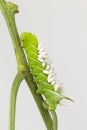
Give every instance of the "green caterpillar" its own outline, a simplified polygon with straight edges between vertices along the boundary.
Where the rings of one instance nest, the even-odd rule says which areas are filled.
[[[46,101],[46,102],[48,105],[49,110],[55,110],[57,106],[57,105],[61,100],[66,99],[73,100],[69,98],[64,96],[64,95],[61,94],[60,88],[56,90],[55,91],[55,87],[50,83],[54,83],[54,79],[52,82],[48,82],[48,74],[44,73],[46,71],[47,73],[46,69],[47,65],[46,64],[45,65],[43,61],[45,54],[42,50],[44,50],[43,49],[43,47],[39,52],[38,45],[38,41],[35,35],[31,34],[33,33],[23,32],[25,33],[22,33],[20,37],[21,43],[23,43],[23,47],[27,56],[28,64],[29,66],[34,79],[34,81],[37,85],[37,89],[38,87],[37,92],[38,94],[42,94],[45,97]],[[42,52],[43,54],[43,59],[37,58],[42,56],[40,54],[41,51],[42,51]],[[49,78],[49,80],[53,80],[51,79]]]

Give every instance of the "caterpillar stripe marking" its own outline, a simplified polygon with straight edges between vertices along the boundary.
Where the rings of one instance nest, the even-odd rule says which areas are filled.
[[[73,100],[61,94],[61,88],[60,90],[61,84],[57,83],[56,78],[56,76],[52,67],[50,63],[46,53],[43,47],[41,46],[39,46],[38,41],[36,37],[36,36],[31,33],[27,32],[23,32],[25,33],[22,33],[20,37],[20,41],[23,43],[23,47],[27,56],[28,64],[30,68],[30,70],[34,79],[34,81],[37,85],[37,93],[39,94],[41,94],[45,97],[46,101],[47,105],[48,103],[48,109],[51,110],[55,110],[60,101],[64,99],[67,99],[72,101]]]

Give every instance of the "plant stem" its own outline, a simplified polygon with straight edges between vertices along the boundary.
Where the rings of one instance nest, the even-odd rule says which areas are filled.
[[[14,49],[16,56],[18,67],[18,71],[25,71],[26,65],[26,61],[24,53],[20,43],[20,41],[18,33],[16,26],[14,16],[15,14],[16,13],[11,10],[13,9],[10,9],[9,4],[7,7],[7,3],[3,0],[0,0],[0,7],[6,22],[8,27],[9,32],[11,36],[11,38],[13,42]],[[14,9],[16,5],[14,5],[13,8]]]
[[[42,104],[44,102],[42,96],[41,95],[36,93],[37,87],[36,89],[35,84],[34,86],[30,76],[26,76],[25,79],[29,87],[30,86],[31,86],[30,89],[34,98],[36,102],[40,112],[44,121],[47,128],[47,130],[53,130],[53,124],[49,111],[44,108]]]
[[[9,130],[15,130],[15,118],[16,104],[16,100],[18,91],[20,84],[24,78],[24,74],[20,72],[16,75],[16,76],[13,82],[13,84],[11,90],[10,104],[10,123]]]
[[[59,130],[57,129],[58,127],[58,123],[57,116],[55,111],[50,111],[53,119],[53,130]]]
[[[15,106],[17,93],[18,89],[17,88],[19,83],[20,86],[20,83],[23,79],[19,77],[19,80],[16,80],[18,76],[21,72],[24,76],[25,74],[25,79],[28,85],[28,87],[29,87],[36,102],[41,114],[44,121],[46,125],[47,129],[48,130],[53,130],[52,125],[53,125],[51,117],[49,111],[45,110],[42,105],[42,102],[44,102],[44,100],[41,95],[36,94],[37,86],[34,84],[33,79],[31,75],[28,67],[27,64],[23,49],[21,46],[21,45],[18,33],[15,22],[14,14],[17,12],[18,12],[18,10],[14,11],[14,9],[17,9],[17,5],[16,7],[13,3],[12,7],[13,5],[12,9],[9,5],[6,4],[8,3],[3,0],[0,0],[0,7],[6,22],[12,39],[15,52],[18,68],[18,74],[13,84],[14,87],[12,89],[11,99],[12,97],[11,102],[11,111],[9,112],[11,112],[10,116],[11,114],[10,121],[10,130],[14,130],[15,114]],[[14,91],[16,92],[13,92]]]

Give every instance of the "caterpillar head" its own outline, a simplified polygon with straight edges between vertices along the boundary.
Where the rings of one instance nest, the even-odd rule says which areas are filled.
[[[34,35],[31,33],[30,33],[25,32],[21,34],[20,39],[22,43],[23,41],[23,46],[24,48],[28,47],[32,45],[33,47],[38,48],[38,40],[35,35]]]

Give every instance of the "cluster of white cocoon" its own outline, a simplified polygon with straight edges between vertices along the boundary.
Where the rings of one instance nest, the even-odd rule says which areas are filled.
[[[53,86],[55,91],[57,91],[59,87],[63,86],[62,85],[62,83],[61,83],[56,79],[56,75],[54,71],[54,69],[50,61],[46,52],[45,53],[45,48],[41,45],[43,44],[39,44],[38,48],[39,52],[38,59],[42,64],[42,66],[46,66],[46,70],[43,70],[43,73],[48,75],[48,82]]]

